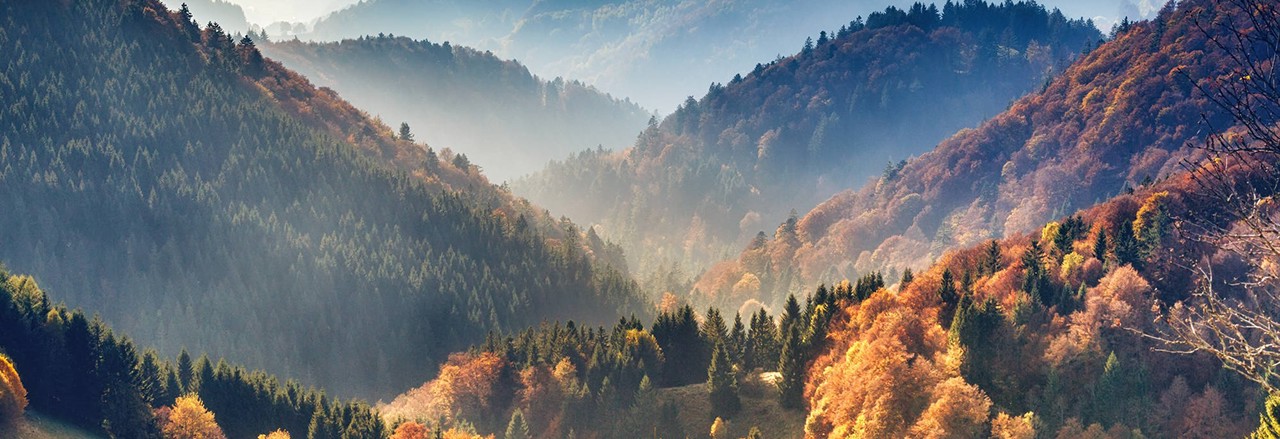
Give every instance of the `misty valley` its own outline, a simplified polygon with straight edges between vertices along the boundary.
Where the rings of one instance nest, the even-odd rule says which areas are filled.
[[[735,0],[498,1],[432,0],[18,0],[0,5],[0,438],[312,439],[545,438],[1280,438],[1280,6],[1268,0],[1075,1]]]

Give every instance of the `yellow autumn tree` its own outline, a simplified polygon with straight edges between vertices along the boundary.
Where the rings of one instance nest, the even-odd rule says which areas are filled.
[[[729,424],[720,417],[716,417],[711,425],[710,434],[711,438],[716,439],[726,439],[730,437],[728,432],[729,428]]]
[[[933,391],[933,401],[911,428],[909,436],[920,438],[946,438],[979,437],[985,432],[991,401],[978,387],[967,383],[960,377],[952,377],[940,383]]]
[[[1014,417],[1004,412],[1000,412],[992,421],[991,426],[992,431],[991,436],[998,439],[1034,439],[1036,436],[1034,413],[1029,412],[1021,416]]]
[[[27,404],[27,393],[12,362],[7,356],[0,354],[0,425],[21,417]]]
[[[165,438],[174,439],[225,439],[225,435],[215,421],[214,414],[206,409],[198,396],[193,394],[177,398],[161,428]]]
[[[290,435],[287,431],[281,430],[276,430],[267,434],[259,435],[257,439],[291,439]]]

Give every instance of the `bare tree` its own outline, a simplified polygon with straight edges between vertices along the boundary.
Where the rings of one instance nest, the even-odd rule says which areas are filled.
[[[1273,0],[1225,0],[1218,6],[1230,9],[1230,14],[1210,15],[1211,21],[1194,23],[1207,38],[1215,56],[1225,56],[1232,70],[1229,75],[1197,85],[1198,90],[1230,118],[1230,126],[1211,127],[1213,133],[1203,147],[1208,157],[1203,161],[1183,162],[1197,186],[1196,205],[1201,207],[1183,218],[1181,228],[1184,235],[1209,246],[1218,257],[1229,256],[1245,263],[1247,275],[1231,279],[1214,279],[1213,254],[1191,264],[1201,280],[1189,299],[1171,307],[1153,337],[1163,342],[1162,350],[1185,353],[1205,352],[1218,357],[1225,365],[1273,393],[1280,389],[1280,211],[1274,198],[1280,191],[1280,79],[1276,76],[1280,61],[1280,11]]]

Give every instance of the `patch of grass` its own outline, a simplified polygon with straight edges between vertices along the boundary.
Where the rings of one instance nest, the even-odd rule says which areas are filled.
[[[740,393],[743,409],[729,420],[731,438],[744,438],[752,426],[759,427],[764,438],[769,439],[781,439],[804,438],[803,430],[806,413],[802,410],[788,410],[781,407],[778,400],[778,391],[776,385],[763,374],[757,372],[740,379]],[[659,389],[659,398],[665,403],[674,402],[679,409],[679,420],[686,434],[691,438],[709,438],[710,427],[714,419],[710,413],[710,404],[706,383],[673,388]]]
[[[79,428],[53,419],[34,412],[28,411],[23,418],[11,425],[0,426],[0,437],[6,438],[29,439],[100,439],[100,436],[87,432]]]

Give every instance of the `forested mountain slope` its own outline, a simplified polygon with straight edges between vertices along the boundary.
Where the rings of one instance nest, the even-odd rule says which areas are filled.
[[[1280,292],[1276,279],[1280,210],[1275,201],[1280,183],[1280,77],[1274,67],[1280,59],[1280,6],[1257,0],[1188,0],[1166,7],[1156,23],[1141,23],[1106,49],[1171,58],[1185,94],[1160,103],[1182,102],[1204,113],[1206,135],[1186,141],[1180,164],[1170,175],[1025,233],[950,252],[920,274],[904,276],[895,291],[885,290],[842,308],[828,334],[829,351],[809,366],[807,434],[815,437],[979,435],[986,431],[1000,437],[1238,437],[1271,437],[1279,431],[1280,389],[1274,376]],[[1137,140],[1183,126],[1163,116],[1147,125],[1130,118],[1119,120]],[[1146,51],[1162,32],[1164,40],[1183,42],[1190,55]],[[1111,100],[1118,118],[1136,103]],[[1144,154],[1171,154],[1157,143]]]
[[[647,270],[673,261],[695,271],[738,251],[761,230],[784,220],[790,209],[806,209],[845,187],[853,186],[912,155],[922,153],[953,132],[1004,110],[1010,101],[1040,85],[1057,65],[1068,62],[1101,36],[1088,21],[1067,19],[1034,3],[1003,3],[969,2],[938,7],[919,5],[906,12],[892,7],[806,43],[799,53],[764,64],[724,85],[714,84],[701,100],[688,99],[674,114],[643,132],[634,147],[615,153],[583,152],[512,185],[514,190],[551,209],[580,221],[603,224],[604,235],[618,240]]]
[[[762,60],[793,52],[806,35],[821,27],[833,31],[849,19],[887,5],[910,6],[911,0],[789,0],[742,0],[709,2],[698,0],[642,0],[568,1],[494,0],[479,2],[464,0],[368,0],[330,14],[313,23],[308,32],[286,35],[314,41],[334,41],[384,33],[443,42],[492,51],[501,57],[517,59],[536,73],[545,77],[562,76],[582,80],[616,96],[626,96],[646,107],[668,113],[687,96],[715,81],[722,81]]]
[[[13,268],[38,275],[72,305],[99,312],[106,321],[171,355],[181,347],[240,358],[248,365],[330,388],[344,395],[383,396],[425,379],[447,352],[477,341],[489,329],[522,327],[553,317],[604,322],[649,308],[637,300],[619,252],[592,235],[555,221],[491,184],[462,156],[395,139],[390,129],[258,53],[250,40],[233,41],[216,26],[205,28],[151,0],[93,2],[6,2],[0,6],[0,49],[8,59],[0,74],[0,187],[0,204],[0,257]]]
[[[600,146],[613,149],[630,145],[651,115],[629,101],[618,100],[579,82],[557,78],[549,82],[533,75],[519,62],[502,60],[489,53],[454,45],[379,35],[330,43],[308,43],[295,40],[258,45],[263,53],[311,79],[317,85],[334,88],[354,104],[392,123],[408,122],[418,139],[464,152],[494,180],[509,180],[536,171],[553,159],[560,159],[575,151]]]
[[[1209,126],[1224,126],[1223,113],[1195,89],[1230,73],[1225,54],[1208,46],[1206,34],[1197,30],[1197,23],[1207,23],[1218,17],[1203,5],[1192,3],[1178,8],[1166,7],[1155,21],[1136,23],[1076,62],[1040,91],[1018,101],[1011,108],[975,129],[962,130],[930,152],[884,173],[880,178],[860,188],[839,193],[803,215],[783,223],[771,239],[753,241],[735,262],[719,265],[698,284],[701,291],[721,297],[735,294],[731,300],[745,300],[756,296],[731,292],[732,286],[747,274],[760,280],[762,297],[775,299],[791,289],[823,281],[828,282],[878,269],[890,271],[926,266],[948,248],[970,246],[987,239],[1026,232],[1050,220],[1152,180],[1163,178],[1180,169],[1179,160],[1195,154],[1192,146],[1202,143]]]
[[[0,265],[0,433],[15,433],[19,437],[104,437],[146,439],[202,437],[244,439],[279,431],[271,439],[290,438],[384,438],[387,429],[366,402],[340,402],[325,393],[299,384],[204,356],[193,358],[185,350],[170,359],[135,344],[125,333],[117,332],[97,318],[57,303],[29,276],[12,274]]]

